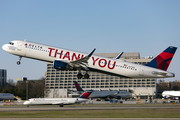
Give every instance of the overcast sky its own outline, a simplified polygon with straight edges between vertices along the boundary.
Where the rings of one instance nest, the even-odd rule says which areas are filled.
[[[180,80],[180,74],[179,70],[180,64],[180,51],[179,53],[180,42],[180,0],[88,0],[15,0],[0,0],[0,44],[1,46],[13,40],[25,40],[40,43],[84,52],[89,53],[94,48],[96,48],[96,53],[131,52],[140,52],[141,57],[151,56],[155,56],[157,55],[169,46],[174,46],[178,47],[175,55],[168,69],[167,70],[176,74],[175,78],[164,79],[168,81],[175,80]],[[44,76],[46,69],[46,62],[39,61],[26,58],[22,58],[21,65],[16,64],[19,58],[0,49],[0,53],[1,57],[0,62],[0,69],[7,69],[7,78],[15,80],[24,76],[30,79],[38,79]]]

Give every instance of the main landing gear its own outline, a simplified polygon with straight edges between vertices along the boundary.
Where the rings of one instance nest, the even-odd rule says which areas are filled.
[[[61,104],[60,103],[59,107],[63,107],[65,105]]]
[[[20,62],[22,58],[22,56],[19,56],[19,61],[17,61],[17,65],[20,65],[21,62]]]
[[[86,72],[83,76],[80,70],[78,74],[77,73],[77,78],[80,79],[84,76],[84,79],[89,79],[89,74],[88,74],[86,70]]]

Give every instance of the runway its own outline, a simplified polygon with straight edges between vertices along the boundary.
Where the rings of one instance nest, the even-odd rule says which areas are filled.
[[[0,111],[54,111],[69,110],[109,110],[113,109],[111,110],[127,109],[161,109],[159,108],[163,109],[167,109],[174,108],[180,109],[180,106],[173,105],[171,106],[66,106],[62,107],[56,106],[30,106],[31,107],[19,106],[20,107],[16,106],[0,107]]]

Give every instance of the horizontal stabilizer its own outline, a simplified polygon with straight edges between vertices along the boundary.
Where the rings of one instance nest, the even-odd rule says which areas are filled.
[[[168,73],[154,71],[153,70],[152,74],[159,75],[167,76],[165,75]]]

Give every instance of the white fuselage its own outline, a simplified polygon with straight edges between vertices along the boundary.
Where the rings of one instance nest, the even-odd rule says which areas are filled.
[[[167,98],[172,97],[180,97],[180,91],[164,91],[162,94],[162,96]]]
[[[0,93],[0,100],[13,100],[14,99],[14,95],[9,93]]]
[[[29,100],[24,102],[23,104],[26,105],[62,105],[60,104],[64,105],[68,105],[78,103],[84,102],[88,101],[88,99],[78,98],[33,98],[29,99]]]
[[[93,91],[89,97],[90,98],[114,98],[118,97],[121,98],[125,98],[132,97],[131,93],[130,93],[126,91],[94,91],[94,93]]]
[[[88,69],[92,71],[95,71],[109,74],[119,76],[131,78],[161,78],[174,77],[174,74],[169,72],[154,68],[137,64],[132,63],[128,62],[118,59],[112,59],[94,55],[93,55],[89,58],[88,63]],[[66,62],[77,60],[86,56],[87,56],[87,54],[66,49],[49,46],[25,41],[15,40],[10,42],[14,43],[12,44],[6,44],[2,47],[5,51],[15,55],[30,58],[48,62],[54,62],[54,60],[58,60]],[[157,73],[164,73],[162,74],[155,74]]]

